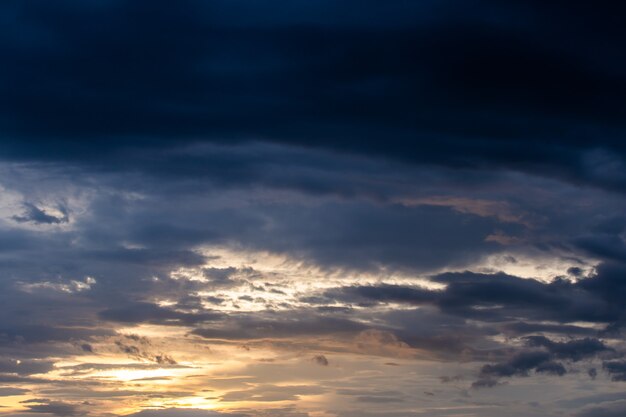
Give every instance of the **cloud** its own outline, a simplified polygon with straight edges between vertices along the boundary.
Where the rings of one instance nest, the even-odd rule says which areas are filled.
[[[154,304],[137,302],[124,307],[107,309],[100,312],[99,316],[103,319],[117,322],[128,323],[152,323],[176,325],[193,324],[205,321],[214,321],[224,316],[220,313],[209,312],[198,314],[193,314],[181,312],[166,308]]]
[[[58,208],[59,213],[60,211],[61,217],[52,215],[41,209],[31,203],[26,202],[23,204],[24,212],[22,215],[14,215],[12,219],[20,223],[24,223],[31,222],[37,224],[54,224],[69,223],[69,214],[66,207],[60,206]]]
[[[240,417],[246,417],[242,414],[230,413],[225,413],[207,410],[184,408],[164,408],[166,409],[148,410],[143,410],[139,412],[128,415],[134,417],[217,417],[221,416]]]
[[[54,368],[54,361],[10,359],[0,357],[0,372],[29,376],[29,375],[46,373]]]
[[[262,385],[251,389],[238,391],[232,391],[222,396],[221,401],[227,402],[248,401],[271,402],[276,402],[297,400],[302,395],[318,395],[326,392],[322,387],[302,385],[292,386],[280,385],[282,386],[266,385]]]
[[[390,302],[414,304],[416,305],[433,303],[438,296],[437,292],[423,288],[416,288],[397,285],[382,284],[374,286],[356,286],[327,290],[323,295],[329,300],[337,300],[350,303],[354,303],[365,304],[373,302]]]
[[[626,82],[619,72],[621,29],[601,30],[621,8],[602,6],[592,16],[572,4],[557,9],[538,2],[501,4],[487,1],[470,8],[466,6],[446,7],[432,2],[379,4],[358,2],[306,4],[246,5],[247,14],[226,0],[207,4],[186,0],[172,10],[155,1],[149,9],[156,19],[138,23],[131,17],[145,10],[118,2],[88,6],[65,2],[53,9],[42,4],[30,9],[13,2],[3,5],[4,16],[22,15],[28,23],[27,38],[10,18],[3,27],[4,49],[7,59],[1,75],[14,81],[3,89],[2,125],[7,133],[7,156],[97,163],[146,148],[166,149],[182,140],[238,143],[253,138],[389,157],[411,162],[498,169],[505,166],[618,189],[624,179],[617,174],[625,150],[618,139],[624,128],[618,107]],[[17,53],[29,51],[29,77],[21,69]],[[162,24],[176,35],[162,41]],[[358,5],[363,15],[356,20],[348,12]],[[68,86],[74,93],[70,99],[59,86]],[[95,139],[86,147],[79,138],[89,136]],[[105,37],[115,27],[120,38]],[[101,45],[97,54],[84,45]],[[89,23],[97,20],[102,27],[98,30]],[[290,11],[277,17],[276,8]],[[588,46],[596,44],[607,45],[602,50]],[[590,27],[582,33],[571,28]],[[589,42],[571,42],[582,37]]]
[[[594,357],[613,350],[597,339],[588,338],[557,342],[551,340],[544,336],[528,336],[524,338],[530,347],[541,347],[547,350],[533,350],[521,351],[514,354],[504,362],[484,365],[481,370],[479,380],[474,383],[473,387],[488,387],[497,385],[499,377],[528,376],[530,371],[559,376],[564,376],[568,372],[563,364],[555,359],[575,362]],[[619,362],[604,362],[604,367],[611,373],[618,374],[613,378],[619,381],[620,366]],[[596,374],[595,369],[588,374],[594,379]]]
[[[476,389],[487,388],[491,388],[504,384],[497,379],[496,379],[485,377],[482,378],[477,380],[473,382],[471,386]]]
[[[594,356],[602,352],[611,351],[612,349],[608,347],[601,341],[597,339],[588,338],[573,340],[562,342],[554,342],[544,336],[529,336],[525,338],[530,346],[547,348],[549,352],[559,359],[568,359],[574,361],[578,361],[590,356]]]
[[[481,376],[509,377],[515,375],[526,376],[530,370],[536,369],[540,366],[549,363],[550,357],[549,353],[538,351],[531,351],[527,352],[522,352],[514,355],[509,361],[492,365],[485,365],[481,370]],[[549,365],[548,370],[553,368],[552,364]]]
[[[328,366],[329,364],[329,362],[325,355],[317,355],[313,357],[313,361],[317,364],[321,366]]]
[[[353,334],[368,329],[366,325],[351,320],[329,316],[318,316],[301,312],[292,311],[289,315],[278,319],[259,319],[244,315],[240,316],[234,315],[228,320],[215,327],[200,327],[193,330],[193,334],[209,339],[228,339],[233,340],[279,338],[292,338],[298,336],[313,336],[348,333]]]
[[[482,274],[469,271],[439,274],[431,277],[432,281],[446,285],[444,290],[431,290],[419,287],[379,284],[372,286],[356,286],[325,290],[324,298],[304,300],[317,303],[338,301],[361,304],[390,302],[413,305],[434,305],[444,313],[494,322],[509,322],[522,319],[529,321],[549,318],[564,323],[578,321],[603,322],[617,322],[622,313],[623,307],[614,295],[621,290],[621,282],[618,278],[623,270],[622,265],[601,264],[594,275],[574,283],[559,278],[549,283],[500,273]],[[530,332],[539,331],[586,332],[575,327],[550,326],[519,322],[503,324],[505,329]],[[580,346],[554,344],[549,347],[555,350],[579,349],[600,350],[605,349],[596,341],[587,339],[579,342]],[[548,347],[544,338],[533,338],[530,342]]]
[[[597,405],[585,407],[585,408],[574,415],[577,417],[618,417],[624,415],[624,412],[626,412],[626,402],[622,400],[617,400],[619,401],[606,402],[601,405]]]
[[[612,377],[613,381],[626,381],[626,361],[608,361],[603,363],[603,367]]]
[[[76,404],[60,401],[45,399],[35,399],[27,400],[20,402],[27,407],[27,412],[34,413],[38,413],[51,414],[62,417],[80,415],[84,414]]]
[[[0,387],[0,397],[21,395],[31,392],[27,389],[9,387]]]

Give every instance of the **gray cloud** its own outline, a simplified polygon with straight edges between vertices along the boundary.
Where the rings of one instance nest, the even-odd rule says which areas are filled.
[[[0,387],[0,397],[6,396],[10,396],[21,395],[28,393],[30,391],[27,389],[8,387]]]
[[[300,395],[311,395],[320,394],[326,391],[322,388],[317,386],[308,386],[304,385],[292,386],[284,386],[262,385],[251,389],[239,391],[232,391],[221,397],[221,401],[230,402],[251,400],[263,402],[276,402],[293,400],[297,400]]]
[[[166,408],[168,409],[152,410],[144,410],[129,415],[133,417],[217,417],[221,416],[240,417],[246,417],[246,415],[235,413],[224,413],[207,410],[183,408]]]
[[[190,325],[207,321],[214,321],[224,317],[223,313],[213,312],[205,312],[198,314],[193,314],[181,312],[166,308],[161,307],[154,304],[137,302],[124,307],[108,309],[100,312],[99,315],[102,319],[118,322],[127,323],[152,323],[176,325]]]
[[[84,414],[76,404],[68,403],[68,402],[45,399],[35,399],[22,401],[22,404],[25,404],[29,413],[38,413],[51,414],[62,417],[80,415]]]
[[[603,367],[611,376],[615,381],[626,381],[626,361],[608,361],[603,363]]]
[[[229,339],[233,340],[248,339],[279,338],[290,338],[298,336],[310,336],[346,333],[351,334],[368,329],[368,326],[358,322],[343,318],[324,316],[317,316],[305,311],[292,311],[284,316],[271,315],[265,319],[254,318],[246,315],[233,315],[231,319],[222,323],[217,327],[201,327],[194,329],[191,333],[210,339]]]
[[[26,376],[36,374],[46,373],[52,369],[54,364],[52,361],[24,360],[16,359],[0,358],[0,372]]]
[[[608,347],[601,341],[597,339],[588,338],[573,340],[562,342],[555,342],[544,336],[528,336],[526,339],[529,345],[538,347],[539,346],[544,347],[557,358],[562,359],[568,359],[574,361],[578,361],[590,356],[594,356],[602,352],[612,351],[612,349]]]
[[[328,366],[329,364],[329,362],[325,355],[317,355],[313,357],[313,361],[317,364],[321,366]]]
[[[626,402],[622,400],[612,402],[608,402],[602,405],[585,407],[583,410],[575,414],[576,417],[618,417],[624,415],[624,412],[626,412]]]
[[[69,214],[66,207],[62,206],[58,206],[58,209],[61,214],[60,217],[49,214],[32,203],[23,202],[24,212],[22,215],[15,215],[11,218],[20,223],[32,222],[38,224],[60,224],[69,222]]]

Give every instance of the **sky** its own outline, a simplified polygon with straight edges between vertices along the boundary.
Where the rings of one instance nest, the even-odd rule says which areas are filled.
[[[613,1],[293,0],[149,0],[2,0],[0,10],[0,417],[531,417],[616,417],[626,415],[626,44],[625,5]]]

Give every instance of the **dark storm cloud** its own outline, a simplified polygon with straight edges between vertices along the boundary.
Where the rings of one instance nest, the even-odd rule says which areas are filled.
[[[550,353],[541,351],[522,352],[517,354],[507,361],[502,363],[492,364],[485,365],[481,370],[481,377],[496,377],[527,376],[529,371],[534,370],[537,372],[542,372],[541,369],[551,373],[555,371],[559,375],[565,374],[565,370],[561,364],[550,361]]]
[[[516,225],[503,225],[493,219],[459,213],[448,208],[427,206],[409,207],[400,205],[382,206],[374,204],[357,204],[346,202],[342,204],[332,203],[312,208],[302,206],[299,210],[274,208],[273,215],[276,219],[272,228],[275,238],[270,240],[257,235],[244,240],[250,245],[261,243],[264,248],[309,259],[321,265],[336,266],[358,269],[376,269],[382,265],[399,268],[407,267],[428,269],[449,265],[462,264],[485,253],[500,249],[499,244],[485,240],[495,228],[501,227],[514,233],[521,228]]]
[[[502,326],[500,328],[504,333],[512,335],[518,335],[534,333],[551,333],[571,335],[587,335],[589,336],[597,334],[597,331],[591,328],[572,325],[533,323],[519,321],[517,322],[509,323]]]
[[[447,273],[431,277],[436,281],[447,285],[440,290],[384,284],[346,287],[327,290],[320,296],[302,300],[315,305],[340,302],[366,307],[373,307],[380,303],[396,303],[419,306],[419,310],[407,310],[389,313],[380,317],[392,326],[399,339],[414,347],[434,352],[441,358],[466,358],[476,360],[488,360],[489,356],[504,358],[500,363],[485,365],[476,386],[484,387],[498,383],[498,378],[527,375],[532,372],[563,376],[567,371],[562,361],[573,363],[588,359],[618,357],[624,353],[609,346],[599,335],[614,340],[621,340],[620,333],[610,333],[568,324],[577,321],[591,321],[601,325],[614,325],[621,322],[624,312],[623,302],[602,290],[602,283],[610,279],[621,266],[600,265],[595,275],[574,283],[558,280],[548,283],[501,274]],[[532,349],[512,349],[506,344],[489,343],[487,338],[499,334],[524,337],[518,339]],[[617,380],[620,376],[618,362],[606,362],[605,367]],[[489,327],[471,325],[467,320],[490,323]],[[559,340],[552,339],[541,333],[556,335]],[[571,338],[575,334],[588,335],[583,338]],[[545,324],[545,320],[553,320],[555,324]]]
[[[186,313],[170,309],[153,304],[137,302],[124,307],[106,309],[98,313],[101,319],[124,323],[148,323],[170,325],[191,325],[207,321],[214,321],[225,317],[222,313],[216,312],[205,312],[198,314],[194,314]]]
[[[325,291],[324,298],[314,299],[309,299],[314,302],[319,302],[336,300],[351,303],[365,304],[373,302],[392,302],[412,304],[418,305],[432,303],[437,299],[438,294],[434,291],[420,288],[415,288],[397,285],[382,284],[374,286],[360,286],[346,287],[338,289],[333,289]]]
[[[39,268],[61,258],[74,273],[83,267],[75,258],[89,260],[91,271],[83,274],[108,276],[115,268],[117,274],[147,277],[160,275],[172,265],[183,266],[201,265],[207,259],[195,250],[198,245],[221,245],[235,243],[247,249],[277,252],[330,267],[343,267],[359,269],[376,269],[383,265],[395,268],[413,268],[428,269],[462,264],[502,249],[502,245],[487,238],[497,231],[515,236],[524,232],[526,226],[501,221],[496,217],[463,212],[447,206],[427,205],[383,204],[379,202],[327,198],[310,205],[294,196],[281,203],[271,200],[263,202],[264,195],[259,193],[259,202],[250,203],[245,200],[233,206],[220,207],[219,192],[202,197],[203,183],[187,183],[189,190],[174,189],[156,192],[137,200],[107,195],[100,196],[92,202],[86,215],[74,221],[75,231],[44,238],[40,235],[23,232],[14,238],[28,239],[33,248],[46,247],[44,254],[33,263],[19,266],[19,270]],[[226,285],[229,270],[207,269],[207,277],[217,285]],[[70,243],[77,233],[80,237],[80,246],[71,248]],[[231,271],[242,278],[254,271]],[[117,279],[121,285],[131,285],[134,281]],[[145,181],[142,187],[158,187],[153,182]],[[64,255],[67,251],[74,253],[71,257]]]
[[[592,255],[603,259],[615,261],[620,261],[624,259],[626,255],[626,244],[620,236],[620,233],[625,229],[623,227],[617,227],[609,232],[592,233],[585,236],[581,236],[574,240],[574,244]]]
[[[219,327],[201,327],[192,331],[193,334],[210,339],[228,339],[235,340],[277,338],[292,338],[300,336],[319,336],[344,333],[351,334],[366,330],[370,327],[365,324],[339,317],[327,316],[318,316],[305,312],[291,311],[288,315],[275,317],[262,318],[255,318],[244,315],[240,316],[234,315],[229,320],[225,320]]]
[[[517,320],[524,319],[529,321],[550,319],[565,323],[576,321],[584,321],[612,323],[621,319],[624,309],[613,292],[606,292],[604,285],[621,287],[621,280],[612,281],[613,274],[624,269],[620,265],[601,265],[594,276],[574,283],[560,279],[547,283],[532,279],[522,278],[502,273],[484,274],[470,272],[446,273],[430,277],[433,281],[447,285],[444,290],[429,290],[419,287],[411,287],[385,284],[381,285],[346,287],[324,291],[323,297],[308,299],[312,303],[329,303],[339,301],[364,305],[389,302],[418,305],[434,305],[447,314],[486,321],[499,322],[514,321],[503,325],[503,329],[525,331],[585,332],[585,330],[572,326],[554,326],[526,323],[522,324]],[[562,348],[566,351],[570,346],[553,345],[554,349]],[[590,339],[590,346],[580,346],[580,348],[594,348]],[[537,344],[543,339],[533,339]]]
[[[611,351],[601,340],[588,338],[571,340],[563,342],[555,342],[544,336],[529,336],[525,338],[530,347],[543,347],[547,350],[540,350],[524,351],[516,353],[506,361],[494,364],[485,365],[481,370],[479,380],[474,383],[474,387],[486,387],[499,378],[517,376],[528,376],[529,372],[533,370],[538,373],[562,376],[567,373],[565,366],[556,359],[577,362],[584,359],[595,357],[604,352]],[[605,367],[609,373],[618,374],[612,379],[619,380],[619,362],[605,362]]]
[[[581,321],[602,322],[612,322],[619,319],[624,312],[623,308],[612,296],[601,290],[602,282],[611,281],[612,269],[622,271],[624,267],[617,265],[600,265],[593,276],[574,283],[560,279],[547,283],[531,279],[524,279],[503,274],[488,276],[470,273],[455,273],[445,274],[435,277],[436,281],[447,284],[445,294],[442,298],[440,305],[444,311],[469,314],[480,318],[482,312],[471,310],[475,307],[484,306],[491,306],[495,309],[482,318],[488,320],[490,315],[495,319],[501,314],[499,320],[507,318],[513,319],[518,315],[528,318],[551,318],[563,322]],[[502,309],[498,308],[502,304]]]
[[[624,183],[623,164],[624,148],[619,138],[624,131],[622,103],[626,81],[619,67],[624,62],[619,50],[626,33],[614,19],[624,8],[606,1],[595,5],[592,14],[575,3],[478,2],[471,5],[455,2],[317,2],[241,3],[223,1],[207,3],[187,0],[174,6],[158,1],[142,6],[117,1],[103,3],[59,2],[53,7],[42,0],[27,5],[12,1],[2,3],[2,78],[10,81],[2,85],[1,123],[7,143],[3,155],[49,159],[114,160],[137,146],[168,147],[179,141],[237,141],[258,139],[356,152],[451,166],[500,167],[528,170],[618,189]]]
[[[447,284],[445,293],[440,302],[441,309],[458,314],[467,314],[487,320],[491,317],[496,320],[506,319],[509,313],[512,320],[518,311],[525,311],[531,315],[541,305],[549,306],[539,314],[560,314],[565,309],[574,308],[578,298],[571,296],[572,286],[567,282],[558,281],[548,284],[535,280],[524,279],[500,273],[491,275],[477,274],[469,272],[463,273],[447,273],[434,277],[434,281]],[[494,311],[482,311],[474,307],[494,306]],[[501,310],[503,316],[498,315],[498,305],[506,306]],[[587,313],[583,309],[582,314]]]
[[[604,352],[612,350],[601,341],[597,339],[589,338],[580,339],[563,342],[555,342],[544,336],[528,336],[526,339],[529,346],[545,348],[556,357],[560,359],[568,359],[574,361],[578,361],[583,359],[586,357],[595,355],[601,352]]]
[[[603,363],[603,367],[611,376],[613,380],[618,381],[626,381],[626,361],[609,361]]]
[[[24,213],[21,215],[16,215],[12,217],[16,221],[22,223],[31,222],[39,224],[54,224],[67,223],[69,220],[69,214],[66,208],[61,206],[58,208],[62,215],[61,217],[54,216],[39,208],[35,205],[31,203],[24,203]]]
[[[602,264],[598,267],[596,276],[592,279],[587,279],[580,281],[579,286],[586,290],[600,295],[609,302],[616,308],[623,307],[623,301],[626,294],[626,281],[624,278],[626,274],[626,265],[622,263],[612,262],[607,262]]]

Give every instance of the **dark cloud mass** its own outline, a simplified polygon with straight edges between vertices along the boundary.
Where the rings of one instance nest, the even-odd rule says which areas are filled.
[[[366,2],[323,2],[314,6],[301,1],[246,5],[239,2],[203,2],[186,0],[173,9],[159,0],[148,5],[129,5],[120,1],[83,4],[67,0],[51,6],[40,0],[28,6],[21,2],[5,2],[2,51],[5,57],[2,120],[8,143],[4,154],[50,159],[116,157],[130,147],[173,147],[179,140],[240,141],[256,139],[379,155],[415,162],[539,171],[577,181],[597,183],[612,188],[621,186],[623,116],[620,104],[626,83],[620,69],[623,31],[615,19],[624,9],[610,2],[597,3],[592,14],[577,3],[501,3],[485,1],[470,5],[454,2]]]
[[[5,0],[0,7],[0,416],[115,416],[160,417],[473,416],[490,417],[615,416],[624,414],[626,303],[626,113],[625,7],[617,2],[397,0],[153,1]]]
[[[23,215],[16,215],[12,217],[15,221],[22,223],[27,222],[32,222],[42,224],[52,224],[67,223],[69,219],[68,213],[65,208],[59,206],[59,210],[62,214],[62,217],[58,217],[49,214],[44,211],[33,204],[29,203],[24,203],[24,209],[25,211]]]
[[[61,417],[80,415],[81,414],[75,405],[59,401],[51,401],[47,399],[34,399],[30,400],[27,400],[23,402],[26,406],[29,413],[39,413],[50,414]]]

